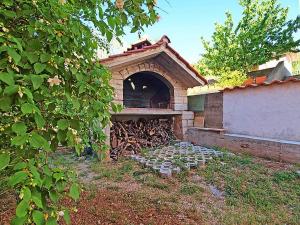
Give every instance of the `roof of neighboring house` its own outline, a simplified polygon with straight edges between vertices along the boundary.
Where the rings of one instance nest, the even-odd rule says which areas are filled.
[[[271,68],[254,71],[249,72],[248,75],[249,76],[255,78],[263,76],[265,76],[267,77],[266,82],[270,82],[269,83],[275,80],[284,80],[293,75],[291,73],[286,67],[284,61],[279,61],[276,66]]]
[[[120,59],[125,58],[128,56],[134,55],[138,55],[140,53],[145,53],[149,51],[157,49],[160,53],[165,52],[165,49],[172,54],[172,56],[178,60],[186,66],[190,72],[200,79],[202,84],[207,84],[207,80],[192,66],[176,51],[169,45],[170,41],[170,40],[165,34],[159,41],[154,44],[152,44],[147,40],[134,44],[133,46],[126,51],[120,54],[113,55],[108,57],[109,58],[102,59],[99,61],[103,64],[108,66],[108,67],[116,60]]]
[[[283,81],[277,80],[275,80],[270,83],[253,84],[238,86],[227,88],[223,89],[223,91],[231,91],[245,89],[261,87],[268,86],[279,85],[289,83],[296,83],[300,82],[300,80],[296,78],[292,77]]]
[[[249,75],[247,76],[254,77],[267,76],[273,71],[275,67],[270,67],[272,68],[268,68],[259,70],[251,71],[247,73]]]

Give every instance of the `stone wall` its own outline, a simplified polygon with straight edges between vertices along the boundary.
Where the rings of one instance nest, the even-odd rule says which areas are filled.
[[[199,128],[188,128],[186,135],[186,140],[192,142],[192,143],[209,147],[220,147],[225,148],[233,152],[250,154],[259,157],[280,161],[283,161],[293,163],[300,163],[300,143],[292,142],[282,142],[273,140],[261,139],[257,139],[245,136],[237,136],[224,134],[222,130],[218,129],[212,130],[203,129]]]
[[[181,115],[176,115],[175,117],[174,126],[174,130],[175,136],[179,139],[183,140],[187,138],[186,133],[188,129],[194,126],[194,113],[190,111],[183,111]]]
[[[206,94],[205,98],[204,107],[204,119],[205,119],[204,123],[204,127],[211,128],[223,128],[223,93],[221,92],[217,92],[219,93],[214,93]]]

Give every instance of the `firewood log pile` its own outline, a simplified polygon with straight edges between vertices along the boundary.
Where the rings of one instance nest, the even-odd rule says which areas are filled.
[[[162,145],[167,145],[170,141],[174,139],[174,135],[172,121],[171,119],[152,119],[148,120],[142,119],[137,120],[139,121],[128,120],[130,121],[117,121],[113,122],[113,126],[111,128],[110,138],[111,150],[111,158],[117,160],[120,155],[129,155],[135,153],[139,153],[142,148],[150,147],[156,147]]]

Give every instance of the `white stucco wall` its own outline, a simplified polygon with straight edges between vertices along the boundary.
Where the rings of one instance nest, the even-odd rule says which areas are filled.
[[[291,59],[287,56],[283,56],[285,57],[280,57],[282,58],[272,60],[264,64],[260,65],[259,64],[258,70],[266,69],[276,67],[279,62],[284,61],[284,64],[286,68],[287,68],[290,73],[292,73],[292,64]]]
[[[223,95],[224,104],[223,113],[223,125],[227,133],[246,135],[283,140],[294,141],[300,141],[300,82],[289,82],[277,85],[264,86],[255,88],[237,89],[230,91],[225,91]]]

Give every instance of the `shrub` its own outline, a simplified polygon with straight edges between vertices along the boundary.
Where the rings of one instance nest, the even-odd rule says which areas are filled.
[[[84,146],[89,144],[91,127],[94,137],[93,148],[101,154],[106,149],[104,144],[105,136],[102,129],[107,125],[110,119],[110,110],[119,111],[121,107],[112,103],[113,90],[109,83],[111,75],[96,59],[96,50],[106,48],[107,44],[114,36],[119,40],[120,36],[124,34],[124,28],[128,25],[133,33],[144,26],[153,24],[156,20],[157,14],[152,0],[128,1],[119,0],[115,1],[92,0],[88,1],[60,0],[3,0],[0,4],[0,128],[1,149],[0,154],[0,167],[1,173],[10,178],[6,180],[19,196],[14,224],[34,223],[39,224],[57,224],[58,217],[63,217],[69,223],[69,212],[57,203],[60,197],[68,195],[77,201],[79,197],[80,187],[76,183],[74,173],[48,166],[48,155],[57,149],[59,143],[65,146],[74,147],[78,153],[82,150]]]

